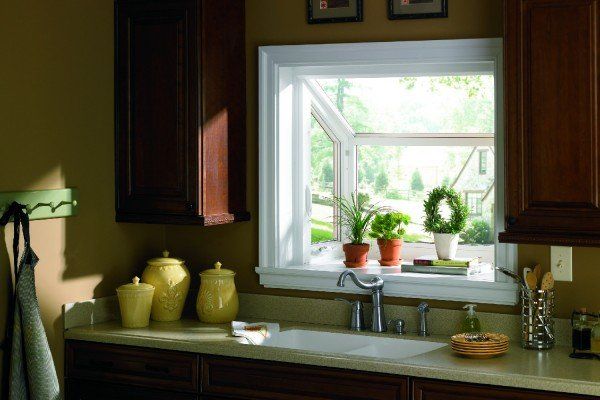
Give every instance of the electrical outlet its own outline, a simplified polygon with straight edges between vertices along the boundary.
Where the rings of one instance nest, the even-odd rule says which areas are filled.
[[[551,271],[555,280],[558,281],[563,281],[572,282],[572,247],[555,246],[551,246]]]

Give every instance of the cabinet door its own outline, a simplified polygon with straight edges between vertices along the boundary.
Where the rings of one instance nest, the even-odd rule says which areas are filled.
[[[512,242],[586,245],[600,245],[600,218],[598,140],[598,19],[598,0],[507,0],[505,33],[506,129],[506,231],[499,236],[501,241]]]
[[[147,349],[98,343],[78,341],[67,341],[65,349],[67,378],[89,381],[107,382],[129,386],[129,385],[149,388],[194,393],[198,392],[198,356],[194,354],[153,349]]]
[[[197,10],[196,1],[159,1],[139,2],[122,0],[116,3],[116,136],[117,220],[132,220],[127,214],[144,215],[193,215],[198,207],[198,141],[197,122],[199,105],[196,39],[197,23]]]
[[[66,400],[161,400],[167,399],[172,400],[198,400],[197,395],[157,390],[152,390],[133,386],[117,385],[103,382],[99,383],[95,382],[80,380],[69,380],[66,381]]]
[[[542,392],[504,388],[499,388],[450,382],[419,379],[412,380],[413,400],[516,400],[592,400],[593,397],[573,395],[558,393]]]
[[[214,357],[202,357],[202,374],[201,395],[233,398],[265,400],[408,400],[408,378],[360,372],[272,362]]]

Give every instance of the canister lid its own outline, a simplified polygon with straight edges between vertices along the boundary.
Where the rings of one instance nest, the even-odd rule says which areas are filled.
[[[148,265],[155,266],[179,265],[186,263],[183,259],[170,257],[169,256],[169,251],[165,250],[164,250],[162,254],[164,256],[162,257],[153,258],[147,261]]]
[[[132,280],[132,283],[127,284],[123,285],[118,288],[117,287],[117,291],[139,291],[141,292],[154,290],[155,288],[153,285],[145,283],[141,283],[139,277],[135,276]]]
[[[222,265],[220,262],[216,262],[213,269],[209,269],[205,270],[200,273],[201,276],[231,276],[235,275],[235,272],[229,269],[222,268],[221,269]]]

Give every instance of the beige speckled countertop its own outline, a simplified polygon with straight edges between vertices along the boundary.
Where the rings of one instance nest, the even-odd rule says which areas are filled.
[[[255,346],[243,344],[229,335],[229,326],[204,324],[192,319],[168,323],[152,322],[148,328],[138,329],[123,329],[118,321],[114,321],[67,329],[64,335],[66,339],[80,340],[226,356],[304,364],[446,380],[589,395],[600,396],[600,360],[575,360],[569,358],[570,348],[560,346],[548,351],[539,352],[521,349],[518,344],[512,342],[509,352],[502,357],[486,360],[469,360],[456,355],[447,347],[413,357],[399,360],[384,359],[329,353],[321,353],[270,347]],[[349,333],[346,329],[336,327],[296,323],[281,323],[282,330],[294,328]],[[433,336],[427,340],[447,342],[449,338]],[[358,333],[366,335],[382,335],[398,337],[391,334]],[[422,339],[408,335],[404,339]]]

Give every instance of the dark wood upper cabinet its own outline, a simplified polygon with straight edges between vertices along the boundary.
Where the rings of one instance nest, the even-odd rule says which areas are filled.
[[[600,246],[600,201],[598,144],[598,58],[599,54],[598,31],[598,0],[505,0],[505,86],[506,140],[506,213],[505,232],[499,234],[500,242],[550,244],[580,246]]]
[[[250,215],[246,212],[245,79],[244,3],[234,0],[117,0],[116,5],[115,55],[116,127],[116,221],[158,223],[174,223],[212,225],[248,220]]]

